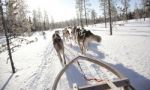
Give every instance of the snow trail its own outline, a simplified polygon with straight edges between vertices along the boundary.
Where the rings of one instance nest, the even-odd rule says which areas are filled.
[[[97,44],[95,43],[90,43],[90,49],[87,51],[85,56],[93,57],[97,59],[100,59],[111,64],[115,67],[126,76],[130,80],[132,85],[138,90],[150,90],[150,71],[149,73],[150,68],[149,64],[150,62],[149,57],[150,59],[150,47],[149,49],[150,41],[150,24],[149,20],[147,21],[140,21],[130,20],[129,22],[124,24],[124,26],[118,26],[116,25],[113,31],[113,35],[109,37],[109,32],[108,28],[103,28],[104,24],[98,24],[94,26],[85,27],[90,30],[94,33],[102,37],[102,42]],[[0,89],[9,90],[51,90],[54,81],[57,75],[62,68],[60,61],[53,46],[51,37],[54,31],[47,31],[45,40],[39,32],[35,33],[32,37],[22,37],[28,40],[36,39],[34,38],[37,37],[38,41],[30,44],[21,46],[17,48],[13,54],[14,63],[17,71],[14,75],[11,75],[11,70],[10,63],[6,64],[7,53],[5,52],[0,53],[0,61],[1,59],[0,68]],[[61,79],[58,86],[58,90],[62,90],[62,88],[65,90],[70,90],[70,89],[75,81],[79,87],[86,84],[90,84],[83,77],[83,75],[77,63],[75,63],[69,67],[69,68],[64,74]],[[67,63],[71,60],[75,58],[76,56],[81,55],[78,45],[74,43],[71,47],[71,43],[65,43],[65,51]],[[80,63],[87,66],[91,68],[90,72],[95,75],[96,79],[97,78],[101,77],[96,74],[100,73],[102,77],[101,78],[110,76],[112,74],[110,73],[107,74],[108,71],[102,68],[99,69],[98,65],[93,64],[80,60]],[[16,40],[13,41],[17,44],[20,43]],[[0,43],[5,41],[2,39],[0,39]],[[104,75],[100,72],[104,71]],[[116,23],[123,23],[120,21]]]

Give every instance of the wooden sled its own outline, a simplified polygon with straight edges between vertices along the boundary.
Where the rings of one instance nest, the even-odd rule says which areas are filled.
[[[57,90],[57,86],[60,79],[63,74],[68,68],[69,66],[80,59],[88,61],[96,64],[100,66],[105,68],[110,71],[114,74],[120,79],[118,80],[116,80],[112,82],[113,81],[107,80],[103,80],[106,82],[98,84],[94,85],[90,85],[79,87],[75,84],[73,85],[73,89],[71,90],[109,90],[107,89],[112,90],[119,90],[118,88],[122,87],[123,89],[120,90],[135,90],[135,88],[131,86],[129,79],[126,77],[115,68],[111,65],[101,60],[98,60],[83,56],[79,56],[75,58],[66,65],[58,74],[56,78],[52,87],[52,90]]]

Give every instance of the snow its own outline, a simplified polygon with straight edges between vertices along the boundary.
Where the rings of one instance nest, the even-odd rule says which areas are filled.
[[[89,46],[90,49],[86,52],[86,55],[99,59],[111,64],[127,77],[130,81],[133,86],[138,90],[150,90],[150,65],[149,67],[150,61],[150,47],[149,49],[150,41],[150,19],[146,19],[146,21],[140,20],[130,20],[127,22],[119,21],[114,25],[113,32],[112,36],[109,35],[109,28],[104,28],[104,24],[100,24],[92,25],[85,28],[90,30],[94,33],[102,37],[102,43],[91,43]],[[19,37],[24,38],[30,41],[32,40],[36,42],[28,44],[23,43],[20,47],[18,47],[12,55],[13,57],[15,67],[17,72],[14,74],[12,74],[10,62],[6,63],[8,55],[7,51],[0,53],[0,89],[3,90],[51,90],[54,81],[57,75],[62,68],[62,67],[58,58],[55,50],[52,43],[52,34],[55,32],[50,30],[45,32],[46,34],[45,39],[40,32],[35,32],[32,36],[28,37]],[[83,77],[82,73],[77,65],[78,64],[72,64],[69,68],[64,74],[61,78],[58,87],[59,90],[70,90],[75,82],[79,86],[90,84]],[[73,43],[72,46],[68,41],[65,45],[65,51],[66,57],[68,62],[77,56],[81,55],[80,50],[77,44]],[[90,68],[90,72],[95,73],[93,64],[88,64],[90,63],[82,62]],[[14,44],[21,43],[17,40],[13,40]],[[0,43],[3,44],[4,38],[0,39]],[[124,23],[123,27],[118,25]],[[56,30],[62,30],[61,28]],[[38,38],[37,42],[35,38]]]

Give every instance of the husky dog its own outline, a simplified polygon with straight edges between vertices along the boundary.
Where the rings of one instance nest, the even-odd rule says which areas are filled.
[[[62,65],[66,64],[65,56],[64,51],[64,45],[62,40],[58,33],[59,32],[55,32],[52,37],[53,41],[53,44],[55,49],[57,53],[61,63],[62,63]],[[63,60],[62,58],[63,55]],[[62,56],[61,57],[61,55],[62,55]]]
[[[70,34],[68,30],[67,29],[66,27],[62,32],[63,32],[63,39],[64,41],[67,40],[69,41],[70,37]]]
[[[101,42],[101,37],[92,33],[92,32],[88,30],[87,32],[85,29],[77,29],[78,33],[77,31],[77,39],[80,49],[83,55],[85,52],[87,48],[88,51],[87,47],[90,41],[91,42],[92,41]]]
[[[60,34],[60,33],[57,29],[55,32],[56,34]]]
[[[77,37],[80,30],[80,28],[76,26],[75,25],[72,29],[71,33],[73,38],[71,39],[74,39],[76,43],[78,42]]]
[[[74,39],[76,43],[77,38],[76,40],[76,37],[77,36],[76,33],[77,26],[74,26],[72,29],[71,33],[73,41]]]

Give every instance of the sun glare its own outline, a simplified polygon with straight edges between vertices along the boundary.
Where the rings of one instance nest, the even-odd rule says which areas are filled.
[[[65,0],[27,0],[28,7],[30,11],[40,9],[42,12],[43,10],[47,11],[47,12],[49,16],[49,18],[52,17],[54,18],[54,21],[63,21],[67,20],[72,19],[76,16],[75,7],[68,7],[70,6],[63,2]]]

